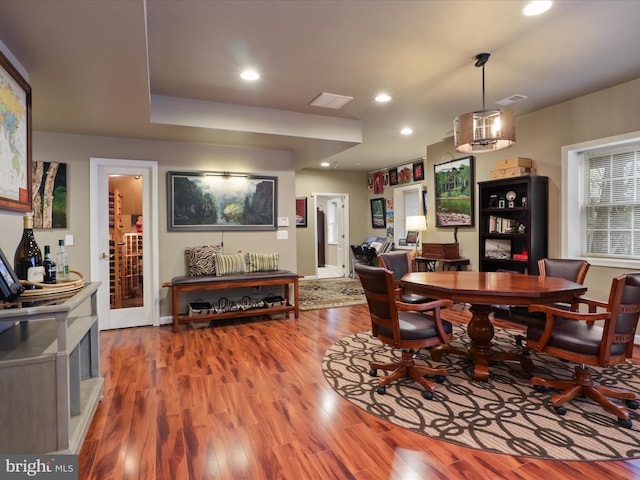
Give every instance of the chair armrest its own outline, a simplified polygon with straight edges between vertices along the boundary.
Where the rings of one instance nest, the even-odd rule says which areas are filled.
[[[426,311],[444,308],[449,308],[453,307],[453,301],[444,299],[439,299],[426,303],[412,304],[399,301],[396,301],[396,306],[398,310],[407,311],[424,312]]]
[[[611,312],[605,312],[595,313],[591,312],[587,313],[576,312],[554,307],[550,305],[533,304],[528,307],[529,312],[542,312],[546,314],[544,330],[540,338],[537,342],[527,339],[527,347],[538,351],[546,345],[553,331],[555,319],[555,317],[559,317],[563,319],[578,321],[584,321],[592,323],[598,320],[607,320],[611,318]],[[590,309],[595,307],[590,304]],[[582,303],[592,303],[590,301]],[[601,304],[602,302],[594,301]]]

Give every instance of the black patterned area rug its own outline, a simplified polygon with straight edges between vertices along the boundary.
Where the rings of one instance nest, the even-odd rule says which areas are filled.
[[[309,310],[341,307],[362,304],[366,304],[366,298],[360,280],[351,278],[326,278],[328,279],[306,280],[299,281],[300,310],[304,311]]]
[[[388,385],[384,396],[376,392],[377,378],[369,375],[369,361],[386,362],[399,360],[400,351],[384,345],[368,332],[361,332],[340,340],[325,353],[322,366],[325,378],[342,397],[379,418],[418,433],[458,445],[504,454],[545,459],[589,461],[640,458],[640,410],[629,410],[633,424],[631,430],[619,426],[615,416],[588,399],[577,399],[566,404],[567,412],[564,416],[557,415],[550,404],[551,391],[536,393],[529,381],[529,376],[520,369],[519,363],[497,362],[491,364],[489,383],[471,379],[472,367],[469,361],[459,356],[445,354],[441,362],[433,362],[427,350],[420,350],[416,363],[448,368],[446,381],[436,386],[433,400],[423,399],[419,386],[408,378]],[[603,369],[594,368],[594,377],[598,383],[621,387],[640,394],[640,366],[627,362],[620,365]],[[532,353],[536,376],[570,378],[574,364],[560,361],[548,355]],[[515,331],[496,329],[494,348],[513,352]],[[455,326],[452,345],[467,344],[469,340],[463,327]]]

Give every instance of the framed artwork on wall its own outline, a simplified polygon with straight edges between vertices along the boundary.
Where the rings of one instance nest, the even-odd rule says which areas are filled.
[[[45,229],[58,228],[67,228],[67,198],[66,163],[54,162],[45,162],[33,161],[32,184],[32,206],[34,221],[34,228],[41,228]]]
[[[0,137],[0,207],[14,210],[27,211],[32,210],[32,168],[31,135],[32,131],[31,120],[31,87],[1,51],[0,53],[0,95],[2,106],[0,117],[4,133]]]
[[[307,227],[307,197],[296,197],[296,227]]]
[[[372,228],[386,228],[386,221],[385,198],[376,198],[374,199],[370,199],[371,212]]]
[[[456,159],[434,166],[435,202],[436,227],[447,227],[474,226],[474,176],[473,155],[462,158]]]
[[[224,172],[167,172],[168,231],[257,231],[276,230],[277,208],[277,177],[273,177]]]
[[[424,180],[425,176],[424,175],[424,164],[422,161],[415,163],[413,165],[413,177],[414,181],[420,181]]]

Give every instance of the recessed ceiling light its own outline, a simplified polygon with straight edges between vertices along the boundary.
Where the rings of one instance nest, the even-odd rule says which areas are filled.
[[[391,96],[385,93],[381,93],[375,97],[375,101],[382,103],[387,102],[389,102],[392,98]]]
[[[322,162],[320,165],[323,167],[325,167],[325,168],[330,166],[330,163],[325,161],[326,162]]]
[[[399,132],[403,135],[409,135],[413,133],[413,129],[412,129],[408,127],[404,127],[406,128],[401,128],[403,129]]]
[[[553,3],[552,0],[535,0],[530,2],[524,7],[523,12],[524,16],[535,16],[541,14],[545,12],[551,8]]]
[[[260,75],[254,70],[249,69],[251,70],[246,70],[241,73],[241,78],[248,81],[255,81],[259,79]]]

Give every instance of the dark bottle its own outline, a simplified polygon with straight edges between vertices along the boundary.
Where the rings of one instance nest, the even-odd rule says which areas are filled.
[[[56,271],[57,271],[55,262],[51,260],[50,246],[45,244],[44,249],[44,259],[43,263],[44,271],[44,284],[56,284]]]
[[[14,269],[19,279],[40,283],[44,282],[44,271],[42,255],[41,251],[36,242],[33,232],[33,216],[29,214],[24,216],[23,222],[24,228],[21,240],[16,250],[14,258]],[[25,289],[35,289],[36,285],[25,285]]]

